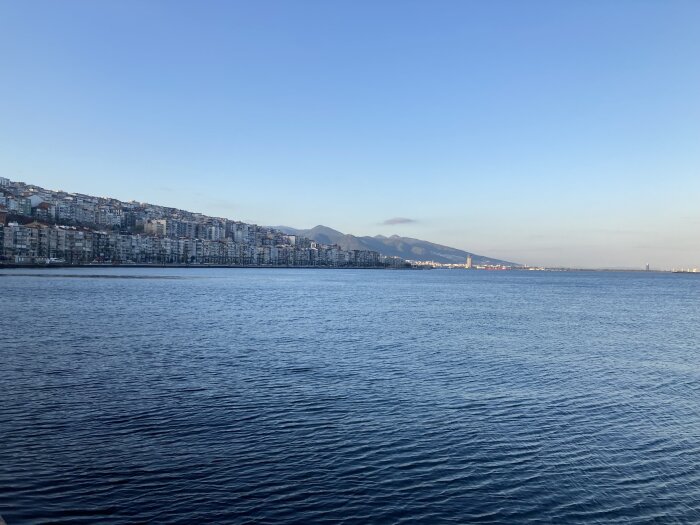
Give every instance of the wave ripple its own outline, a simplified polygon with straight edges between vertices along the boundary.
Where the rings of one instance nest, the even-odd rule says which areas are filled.
[[[0,432],[0,513],[8,523],[334,523],[699,523],[700,517],[700,393],[698,280],[672,275],[610,273],[370,272],[201,269],[184,275],[177,269],[131,269],[125,279],[79,279],[58,274],[48,281],[26,271],[2,282],[10,304],[0,320]]]

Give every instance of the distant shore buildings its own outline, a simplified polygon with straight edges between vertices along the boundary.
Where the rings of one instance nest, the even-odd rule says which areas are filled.
[[[544,268],[516,267],[500,264],[476,264],[469,265],[466,263],[446,263],[434,261],[430,261],[406,260],[412,267],[418,268],[447,269],[462,269],[485,270],[511,270],[515,268],[520,269],[542,269]]]

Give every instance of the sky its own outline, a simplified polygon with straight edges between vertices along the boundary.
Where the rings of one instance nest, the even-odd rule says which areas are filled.
[[[700,2],[667,0],[493,1],[310,1],[0,0],[0,176],[58,189],[166,205],[259,224],[310,228],[320,223],[353,235],[398,235],[419,238],[502,259],[546,266],[660,268],[700,267]]]

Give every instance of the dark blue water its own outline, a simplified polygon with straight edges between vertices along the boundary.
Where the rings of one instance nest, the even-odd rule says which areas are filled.
[[[700,276],[645,273],[588,273],[417,271],[82,269],[0,272],[0,513],[10,525],[25,523],[410,523],[685,523],[700,521]]]

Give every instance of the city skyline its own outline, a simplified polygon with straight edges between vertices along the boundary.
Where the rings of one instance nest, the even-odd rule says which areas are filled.
[[[0,265],[99,264],[194,265],[213,265],[243,267],[408,268],[419,258],[423,267],[431,254],[439,258],[429,266],[440,266],[444,263],[465,267],[463,259],[478,261],[474,268],[487,269],[509,269],[518,264],[460,251],[419,241],[416,252],[384,244],[375,238],[373,242],[346,238],[340,233],[325,228],[323,232],[308,232],[248,223],[160,205],[132,200],[127,202],[110,197],[43,188],[37,185],[0,177]]]
[[[253,223],[308,228],[320,223],[354,235],[398,234],[531,265],[587,267],[696,267],[699,262],[700,130],[699,5],[691,2],[636,2],[557,4],[546,2],[479,4],[445,2],[437,6],[413,2],[256,4],[165,2],[29,2],[0,4],[0,66],[8,73],[0,88],[0,176],[64,190],[155,203]]]

